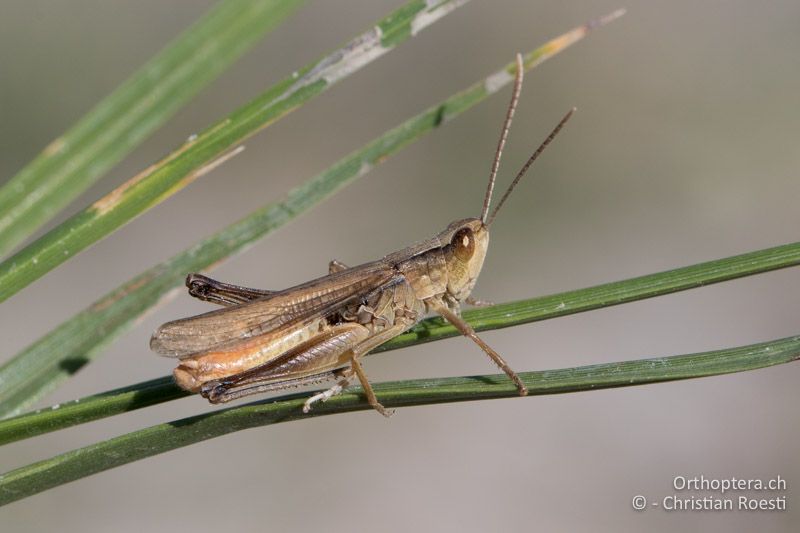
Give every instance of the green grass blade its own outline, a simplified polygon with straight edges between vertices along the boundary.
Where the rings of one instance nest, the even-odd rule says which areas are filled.
[[[185,396],[189,394],[176,386],[170,376],[149,381],[56,405],[0,421],[0,445],[28,438],[114,415],[135,410]]]
[[[478,331],[498,329],[577,313],[670,293],[800,264],[800,242],[659,273],[567,292],[508,303],[464,312],[463,317]],[[176,387],[169,376],[159,379],[81,399],[0,421],[0,444],[7,443],[167,401],[188,395]],[[459,335],[454,328],[439,318],[429,318],[409,331],[393,339],[376,349],[375,353],[442,339]]]
[[[246,2],[239,0],[224,0],[172,42],[66,132],[52,142],[31,162],[0,188],[0,257],[6,256],[19,244],[59,212],[169,118],[184,104],[228,67],[266,33],[275,27],[301,4],[303,0],[261,0]]]
[[[0,506],[89,475],[181,447],[237,431],[310,417],[370,409],[360,393],[360,389],[354,388],[315,407],[309,415],[303,415],[302,406],[308,394],[297,394],[199,415],[147,428],[68,452],[15,470],[0,476]],[[524,373],[519,375],[532,395],[553,394],[621,387],[710,376],[752,370],[795,361],[800,357],[800,335],[769,342],[734,348],[701,353]],[[377,384],[374,388],[380,402],[389,407],[398,407],[490,399],[519,397],[516,388],[505,375],[481,376],[406,381]]]
[[[551,295],[499,305],[484,309],[465,311],[462,316],[478,331],[503,328],[622,304],[776,270],[800,265],[800,242],[788,244],[652,274]],[[459,335],[457,331],[442,319],[435,318],[421,323],[407,332],[392,339],[375,351],[397,348]]]
[[[337,51],[291,75],[224,119],[188,141],[176,151],[132,178],[120,187],[86,208],[0,264],[0,303],[71,257],[176,192],[210,168],[237,144],[323,92],[336,82],[358,70],[466,2],[468,0],[444,0],[430,7],[423,0],[413,0],[382,20],[378,24]]]
[[[9,416],[22,412],[99,354],[104,347],[121,333],[138,317],[164,299],[164,295],[181,284],[186,273],[208,269],[312,207],[362,175],[400,149],[423,135],[478,103],[510,81],[513,63],[499,71],[404,122],[338,162],[324,172],[291,191],[285,201],[264,207],[218,233],[137,276],[47,334],[15,356],[0,368],[0,380],[4,385],[0,392],[0,416]],[[598,22],[594,22],[573,30],[549,42],[525,56],[526,68],[532,68],[583,37]]]

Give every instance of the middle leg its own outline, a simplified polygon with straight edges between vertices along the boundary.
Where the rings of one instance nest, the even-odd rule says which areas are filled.
[[[528,390],[517,374],[515,373],[501,356],[480,338],[472,327],[465,321],[441,302],[431,301],[429,303],[433,311],[439,314],[454,326],[463,335],[473,340],[514,383],[516,385],[520,395],[525,397],[528,393]]]

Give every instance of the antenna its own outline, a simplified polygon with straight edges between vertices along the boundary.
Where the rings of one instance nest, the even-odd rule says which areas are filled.
[[[486,219],[489,209],[496,178],[503,149],[507,139],[508,134],[513,117],[519,98],[523,80],[524,70],[524,66],[521,54],[517,53],[516,60],[517,67],[514,86],[511,99],[504,122],[501,134],[492,166],[486,193],[480,218],[482,223],[486,224]]]
[[[506,191],[486,222],[482,216],[481,220],[487,226],[491,225],[498,212],[513,190],[532,164],[541,154],[550,143],[557,135],[576,110],[574,106],[561,120],[544,141],[531,156],[518,173]]]

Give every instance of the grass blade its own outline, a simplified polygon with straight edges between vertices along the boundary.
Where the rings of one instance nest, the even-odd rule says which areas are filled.
[[[800,265],[800,242],[788,244],[656,273],[556,294],[494,306],[489,308],[464,312],[463,317],[478,331],[503,328],[622,304],[691,289],[748,276]],[[375,351],[397,348],[459,335],[453,327],[441,319],[435,318],[421,323],[410,331],[392,339]]]
[[[249,2],[238,0],[224,0],[154,57],[64,134],[53,141],[32,161],[0,188],[0,257],[6,256],[19,244],[59,212],[168,119],[181,107],[269,31],[275,27],[301,4],[301,0],[260,0]]]
[[[171,376],[144,382],[56,405],[0,421],[0,445],[22,440],[87,422],[131,411],[189,395],[190,394],[176,387]]]
[[[184,187],[237,144],[323,92],[334,83],[358,70],[466,2],[468,0],[443,0],[430,7],[423,0],[413,0],[383,19],[375,26],[332,54],[286,78],[252,101],[198,135],[193,137],[177,150],[132,178],[126,183],[72,217],[0,264],[0,303],[60,264]]]
[[[498,305],[464,312],[463,317],[478,331],[498,329],[577,313],[670,293],[800,264],[800,242],[664,272],[562,293]],[[143,383],[85,398],[0,421],[0,444],[3,444],[179,398],[188,395],[173,384],[171,377],[165,377]],[[456,336],[459,332],[440,318],[429,318],[411,330],[391,340],[374,351],[380,352]]]
[[[467,110],[512,80],[513,62],[499,71],[404,122],[338,162],[324,172],[291,191],[283,202],[266,206],[214,235],[137,276],[44,336],[11,359],[0,368],[0,381],[5,385],[0,391],[0,416],[9,416],[22,412],[99,354],[103,348],[126,329],[133,321],[165,298],[166,294],[180,285],[187,272],[206,270],[309,209],[367,172],[392,154],[448,120]],[[588,30],[598,25],[597,21],[567,32],[526,55],[525,63],[527,70],[534,67],[584,36]]]
[[[308,394],[296,394],[199,415],[151,427],[65,453],[15,470],[0,476],[0,506],[89,475],[184,446],[241,430],[316,416],[371,409],[363,399],[357,387],[318,406],[308,415],[303,415],[302,406]],[[752,370],[795,361],[800,357],[800,335],[768,342],[735,348],[693,354],[645,359],[519,374],[532,396],[603,389],[702,377]],[[515,385],[504,375],[481,376],[390,382],[375,385],[375,391],[382,404],[388,407],[398,407],[502,398],[519,397]]]

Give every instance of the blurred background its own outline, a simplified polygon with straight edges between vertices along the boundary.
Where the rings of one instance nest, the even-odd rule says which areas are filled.
[[[511,199],[493,228],[491,248],[475,295],[498,302],[584,287],[796,241],[798,237],[800,95],[800,6],[797,2],[495,1],[475,0],[246,143],[247,151],[2,304],[3,361],[119,284],[296,186],[400,121],[494,71],[514,57],[587,20],[625,6],[629,14],[528,74],[501,170],[500,189],[569,107],[580,111]],[[245,431],[140,461],[39,494],[0,509],[3,531],[154,531],[259,530],[316,531],[483,531],[531,528],[561,531],[798,531],[799,365],[787,365],[738,375],[587,393],[401,409],[390,421],[367,411]],[[321,275],[332,257],[352,265],[368,261],[429,236],[457,217],[477,216],[509,89],[411,146],[333,198],[216,270],[213,277],[240,284],[277,290]],[[213,4],[209,1],[181,2],[76,0],[70,3],[4,0],[0,20],[0,180],[7,179]],[[798,270],[790,269],[623,306],[484,334],[485,338],[518,372],[718,349],[798,334]],[[71,207],[58,223],[297,68],[357,35],[402,2],[311,2],[270,35]],[[146,318],[42,405],[49,405],[170,373],[174,361],[150,354],[147,341],[157,324],[209,309],[183,293]],[[634,494],[656,501],[671,493],[673,477],[786,478],[788,512],[635,512],[630,505]],[[3,471],[143,427],[213,409],[197,396],[3,447],[0,461]],[[463,338],[369,357],[364,365],[373,381],[495,372],[479,349]]]

